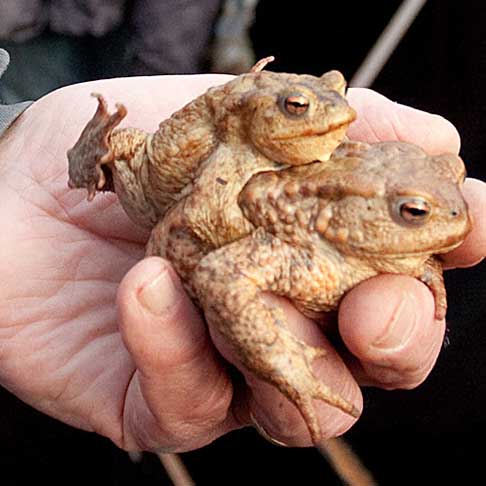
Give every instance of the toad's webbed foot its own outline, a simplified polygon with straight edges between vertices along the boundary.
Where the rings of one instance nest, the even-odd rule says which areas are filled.
[[[263,353],[260,350],[259,367],[255,370],[260,377],[276,386],[298,409],[305,421],[314,444],[319,444],[322,440],[321,431],[313,400],[320,400],[354,417],[358,417],[360,413],[356,407],[326,385],[317,377],[312,369],[312,362],[326,354],[324,349],[315,347],[298,340],[289,332],[284,329],[279,329],[277,338],[273,344],[267,347]]]
[[[109,143],[109,139],[113,130],[126,115],[127,111],[123,105],[117,104],[117,110],[112,114],[108,114],[106,102],[101,94],[92,93],[98,100],[98,108],[92,119],[87,124],[73,148],[68,151],[69,167],[69,188],[86,188],[88,192],[88,200],[92,200],[97,190],[114,191],[110,172],[103,170],[102,166],[114,161],[114,155]]]

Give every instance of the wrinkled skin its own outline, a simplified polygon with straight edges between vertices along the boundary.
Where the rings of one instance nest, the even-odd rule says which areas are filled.
[[[88,83],[60,90],[33,104],[0,141],[0,180],[2,232],[0,238],[2,277],[0,284],[0,383],[32,406],[77,427],[103,434],[123,448],[186,450],[197,448],[232,430],[251,423],[250,413],[272,436],[291,445],[309,445],[309,432],[293,407],[274,388],[246,373],[246,384],[232,383],[200,318],[168,263],[157,257],[141,260],[148,235],[131,223],[113,195],[107,194],[86,205],[85,194],[67,189],[65,154],[93,112],[92,103],[85,103],[92,91],[102,92],[112,100],[123,99],[129,112],[128,124],[152,133],[160,120],[223,79],[218,76],[132,78]],[[298,338],[327,350],[327,357],[314,366],[315,373],[331,387],[358,405],[361,399],[358,385],[410,388],[418,385],[430,372],[443,342],[444,322],[435,320],[431,292],[417,280],[400,276],[375,277],[355,288],[344,298],[339,310],[339,329],[348,350],[337,353],[316,325],[283,301],[270,299],[283,307],[291,329]],[[459,147],[457,132],[441,118],[395,104],[372,92],[351,89],[349,95],[359,115],[357,123],[351,127],[349,136],[372,142],[397,138],[416,143],[431,153],[456,152]],[[475,221],[474,229],[460,248],[442,257],[449,267],[473,265],[486,254],[486,223],[481,209],[486,202],[486,189],[480,181],[468,180],[463,188]],[[324,436],[336,436],[350,427],[355,420],[333,408],[318,404],[316,408]],[[215,336],[216,345],[229,361],[237,361],[223,340]],[[154,97],[153,92],[172,94]],[[280,415],[272,413],[279,406]]]
[[[327,161],[253,176],[237,198],[245,216],[256,228],[250,235],[212,252],[201,260],[190,280],[203,307],[209,323],[233,345],[242,363],[261,378],[276,386],[301,412],[316,446],[321,440],[320,426],[313,405],[313,399],[320,399],[358,417],[359,412],[315,377],[312,368],[313,361],[324,356],[322,350],[297,339],[287,331],[283,312],[265,303],[264,291],[288,298],[305,314],[313,317],[336,308],[344,294],[359,283],[380,273],[413,275],[429,286],[435,298],[435,318],[443,321],[446,311],[446,296],[440,262],[433,256],[457,248],[465,239],[471,228],[469,213],[461,192],[465,169],[461,158],[450,154],[431,157],[414,145],[398,142],[386,142],[372,145],[345,141]]]

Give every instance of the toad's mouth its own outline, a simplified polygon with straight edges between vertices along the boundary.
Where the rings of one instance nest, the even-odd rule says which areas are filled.
[[[438,249],[433,247],[417,249],[416,251],[411,251],[405,252],[401,251],[396,253],[394,252],[387,252],[385,248],[378,251],[371,251],[363,249],[351,252],[354,256],[358,255],[371,257],[375,257],[380,254],[385,260],[403,260],[409,258],[419,257],[422,255],[428,255],[432,254],[436,255],[448,253],[453,250],[459,247],[464,241],[465,235],[463,235],[463,239],[460,240],[445,246],[442,246]]]
[[[323,137],[335,135],[341,135],[341,132],[345,132],[349,125],[353,120],[342,121],[344,122],[329,125],[326,129],[318,130],[309,129],[304,131],[297,134],[291,134],[279,136],[275,136],[273,139],[279,141],[296,140],[304,138],[314,138]]]

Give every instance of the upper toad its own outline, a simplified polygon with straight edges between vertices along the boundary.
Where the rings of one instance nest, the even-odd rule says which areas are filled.
[[[214,234],[220,234],[222,226],[226,231],[224,240],[237,238],[249,230],[235,200],[241,188],[254,173],[326,159],[344,138],[347,127],[355,118],[355,113],[344,98],[345,80],[338,71],[330,71],[320,77],[261,71],[270,58],[260,61],[250,73],[243,74],[223,85],[212,88],[161,123],[157,132],[152,135],[133,128],[113,130],[127,114],[123,105],[117,105],[117,111],[110,116],[106,110],[106,104],[101,95],[97,95],[99,104],[96,114],[87,125],[76,144],[69,152],[69,183],[71,187],[86,187],[91,199],[97,190],[115,190],[128,215],[138,224],[153,227],[178,200],[190,199],[193,206],[190,225],[202,240],[214,246],[220,246],[220,238],[213,242]]]

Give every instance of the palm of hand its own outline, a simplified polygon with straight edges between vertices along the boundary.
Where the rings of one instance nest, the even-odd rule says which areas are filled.
[[[116,200],[116,196],[99,198],[92,204],[84,204],[86,193],[68,190],[66,151],[77,137],[95,105],[87,103],[89,92],[103,84],[102,90],[112,99],[137,100],[132,113],[134,122],[153,130],[160,119],[190,98],[200,89],[197,84],[190,85],[173,106],[162,101],[157,105],[150,96],[158,78],[149,78],[138,84],[129,79],[117,85],[109,82],[75,86],[55,93],[34,104],[10,130],[2,143],[0,170],[2,201],[0,217],[4,224],[0,240],[2,273],[0,311],[0,372],[2,383],[19,397],[47,413],[79,427],[104,433],[117,441],[121,439],[123,411],[127,390],[135,368],[118,332],[116,312],[114,304],[118,284],[126,273],[143,255],[147,234],[130,222]],[[204,80],[200,86],[211,84]]]
[[[84,417],[84,422],[72,424],[83,428],[99,430],[121,415],[125,392],[134,367],[117,331],[114,301],[118,283],[126,272],[143,254],[143,242],[112,197],[92,205],[80,204],[85,196],[79,193],[68,192],[65,179],[64,138],[54,136],[62,132],[65,119],[55,119],[48,129],[52,136],[46,138],[46,143],[25,142],[17,164],[9,164],[2,169],[2,220],[9,224],[3,231],[8,238],[2,246],[5,252],[2,259],[2,294],[7,297],[0,303],[2,380],[18,397],[69,423],[73,417]],[[43,124],[40,113],[36,122]]]

